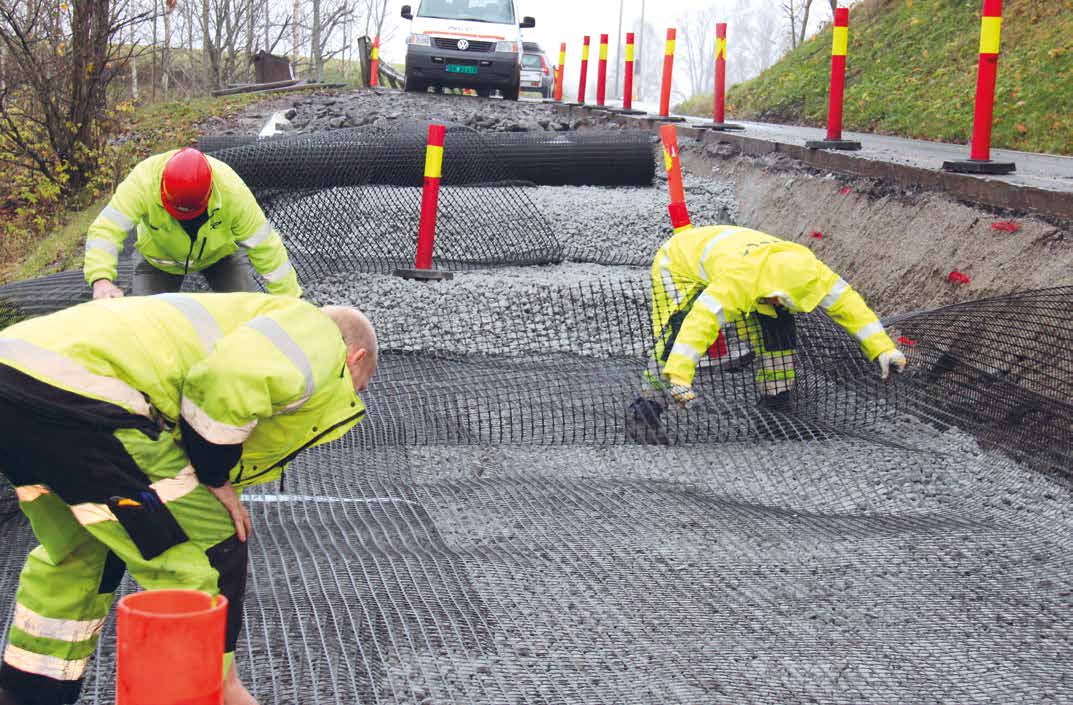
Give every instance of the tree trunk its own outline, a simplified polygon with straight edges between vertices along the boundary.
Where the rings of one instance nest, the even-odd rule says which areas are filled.
[[[301,5],[300,0],[294,0],[292,11],[292,65],[292,72],[296,78],[298,73],[300,42],[300,15]]]
[[[320,81],[323,73],[323,65],[321,41],[321,0],[312,0],[312,17],[310,51],[310,81]]]
[[[135,28],[132,23],[130,30],[131,54],[130,61],[131,83],[131,96],[133,101],[137,102],[139,99],[138,73]]]
[[[167,7],[165,0],[164,14],[163,19],[163,44],[161,48],[161,63],[160,67],[161,75],[161,85],[163,97],[166,99],[169,92],[169,70],[171,35],[172,30],[171,19],[171,14],[172,10]]]
[[[802,0],[804,7],[804,12],[803,17],[799,31],[799,36],[797,44],[799,45],[804,43],[806,36],[810,13],[813,0]]]

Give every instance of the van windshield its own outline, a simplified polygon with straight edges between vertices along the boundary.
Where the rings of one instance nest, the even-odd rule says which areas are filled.
[[[417,17],[450,19],[464,21],[472,21],[502,24],[514,24],[516,20],[512,0],[422,0],[417,15]]]

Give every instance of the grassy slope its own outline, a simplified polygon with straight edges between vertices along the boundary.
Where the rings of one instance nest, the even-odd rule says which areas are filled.
[[[845,116],[846,129],[966,144],[971,136],[979,42],[981,0],[867,0],[853,8]],[[993,141],[994,146],[1073,155],[1073,0],[1006,0]],[[728,96],[728,113],[735,118],[815,125],[826,124],[830,62],[831,28],[827,28],[760,76],[733,89]],[[694,98],[695,114],[710,115],[711,98]]]
[[[240,95],[223,98],[197,98],[140,106],[134,110],[126,124],[122,144],[116,147],[116,180],[120,179],[137,161],[152,154],[192,143],[200,133],[198,125],[210,117],[231,115],[267,96]],[[72,210],[62,216],[63,224],[38,241],[13,251],[13,259],[0,262],[0,283],[25,279],[81,266],[85,231],[110,198],[110,194],[86,195],[94,201],[84,208]]]

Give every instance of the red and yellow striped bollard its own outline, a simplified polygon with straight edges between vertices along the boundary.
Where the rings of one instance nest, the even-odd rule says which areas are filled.
[[[727,23],[716,23],[716,40],[715,55],[716,59],[715,84],[713,104],[713,122],[703,127],[719,131],[740,130],[745,129],[740,125],[725,123],[726,62],[727,58]]]
[[[1014,162],[993,162],[990,156],[999,52],[1001,47],[1002,0],[984,0],[979,55],[977,90],[975,103],[974,128],[969,161],[944,162],[944,170],[963,173],[986,174],[1009,174],[1016,170]]]
[[[560,47],[559,62],[556,79],[554,98],[556,101],[561,102],[563,97],[563,92],[567,46],[564,41]]]
[[[585,105],[587,77],[591,38],[584,35],[583,40],[581,70],[579,83],[578,98],[577,103],[580,105]]]
[[[682,122],[684,118],[669,116],[670,100],[673,77],[673,68],[676,46],[676,28],[669,28],[667,32],[661,90],[659,120],[671,122]]]
[[[642,114],[642,111],[634,110],[632,106],[633,99],[635,52],[635,33],[626,33],[625,60],[625,70],[623,100],[623,107],[620,112],[626,114]]]
[[[374,40],[371,53],[369,85],[374,88],[379,86],[379,77],[378,79],[379,68],[380,39],[378,35]]]
[[[443,169],[445,137],[446,129],[444,125],[429,124],[422,198],[415,266],[413,270],[401,269],[394,271],[396,276],[411,279],[426,280],[439,280],[450,279],[454,276],[450,272],[432,269],[432,265],[438,209],[438,201]]]
[[[609,39],[609,34],[602,34],[600,37],[600,48],[598,69],[597,92],[597,106],[604,107],[606,102],[606,89]]]
[[[823,140],[806,142],[806,147],[812,149],[861,150],[861,142],[843,139],[842,135],[845,83],[849,38],[849,8],[838,8],[835,12],[832,46],[832,57],[827,139]]]

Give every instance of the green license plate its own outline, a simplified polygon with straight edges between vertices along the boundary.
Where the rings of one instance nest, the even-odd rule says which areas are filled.
[[[460,65],[446,64],[446,72],[450,73],[467,74],[474,75],[478,73],[478,67],[474,66]]]

